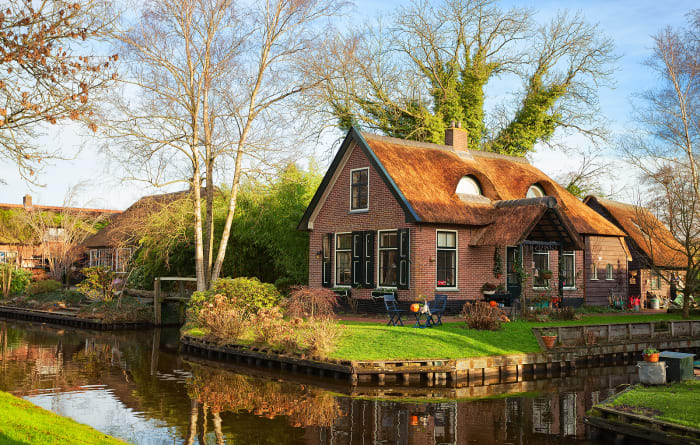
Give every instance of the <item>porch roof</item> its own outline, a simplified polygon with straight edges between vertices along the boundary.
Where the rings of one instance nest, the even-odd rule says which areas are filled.
[[[561,210],[556,200],[552,197],[512,200],[496,202],[495,206],[493,223],[478,229],[470,242],[470,246],[507,245],[517,245],[527,240],[559,243],[565,250],[583,250],[583,244],[571,221]]]

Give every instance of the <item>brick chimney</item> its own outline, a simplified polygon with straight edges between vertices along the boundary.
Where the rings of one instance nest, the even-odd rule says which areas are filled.
[[[468,150],[468,132],[461,128],[461,122],[455,123],[455,121],[453,120],[450,127],[445,130],[445,145],[452,146],[455,151],[461,151],[463,152]]]
[[[23,206],[25,210],[30,210],[30,212],[33,208],[32,200],[32,196],[28,194],[26,194],[23,198]]]

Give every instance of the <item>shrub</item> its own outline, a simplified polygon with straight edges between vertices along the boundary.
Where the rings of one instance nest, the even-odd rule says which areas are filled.
[[[290,290],[288,298],[286,302],[287,313],[292,316],[313,318],[318,316],[321,317],[326,317],[333,314],[333,310],[339,303],[337,294],[330,289],[322,288],[310,288],[307,286],[293,286]]]
[[[85,268],[82,271],[85,278],[77,287],[79,291],[92,300],[107,301],[111,301],[114,296],[114,288],[115,274],[109,268],[102,266]]]
[[[197,323],[201,328],[205,328],[209,333],[209,337],[214,341],[220,344],[226,344],[234,342],[240,338],[247,328],[247,315],[245,310],[229,300],[225,295],[217,294],[208,302],[201,307],[197,315]]]
[[[279,340],[284,337],[285,329],[282,313],[277,306],[272,308],[261,308],[256,315],[251,316],[250,321],[251,326],[254,332],[255,342],[272,346],[279,344]]]
[[[495,307],[491,307],[487,302],[477,302],[473,303],[467,303],[463,306],[462,315],[465,319],[466,324],[470,329],[485,330],[496,330],[500,329],[501,323],[510,321],[502,309]]]
[[[558,320],[563,320],[567,321],[572,320],[577,320],[581,318],[581,314],[578,313],[575,308],[571,307],[572,306],[568,306],[552,311],[551,315]]]
[[[304,342],[306,345],[310,354],[317,355],[323,358],[328,357],[336,348],[339,340],[342,334],[342,327],[335,320],[328,318],[323,318],[319,319],[314,319],[307,321],[303,329]]]
[[[0,264],[0,280],[3,296],[7,296],[11,294],[21,294],[25,289],[31,280],[31,272],[21,269],[9,264]]]
[[[55,292],[62,288],[62,283],[56,280],[47,279],[30,283],[27,287],[25,291],[26,294],[31,296],[39,294]]]
[[[254,278],[239,277],[234,279],[228,278],[223,278],[215,281],[209,291],[201,291],[193,293],[189,305],[189,310],[191,317],[196,318],[199,311],[208,303],[212,302],[216,296],[220,295],[228,299],[230,303],[235,305],[247,313],[257,313],[259,309],[272,307],[278,304],[281,299],[281,295],[273,284],[265,283],[261,283],[258,279]]]

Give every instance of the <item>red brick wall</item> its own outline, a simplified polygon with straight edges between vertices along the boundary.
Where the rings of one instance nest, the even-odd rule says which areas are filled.
[[[407,223],[403,210],[377,172],[373,169],[361,149],[354,147],[319,212],[310,235],[309,264],[309,286],[320,287],[322,278],[322,261],[315,256],[322,247],[322,237],[328,233],[409,228],[411,233],[410,272],[410,289],[397,291],[399,300],[408,302],[423,293],[431,299],[435,293],[447,294],[450,300],[482,299],[481,287],[486,282],[505,285],[506,251],[505,246],[501,250],[503,274],[497,279],[493,273],[494,247],[470,247],[469,242],[473,234],[473,227]],[[457,289],[436,288],[436,230],[457,230]],[[369,180],[369,211],[362,213],[350,213],[350,170],[364,167],[370,167]],[[583,252],[576,252],[577,286],[575,290],[565,290],[565,297],[583,297]],[[357,298],[370,298],[371,289],[352,289],[353,296]],[[550,257],[550,268],[558,277],[558,260],[556,250]],[[376,268],[378,263],[376,246],[377,238],[374,251],[375,283],[378,278]],[[332,278],[331,282],[335,284],[335,259],[332,253]],[[556,277],[552,281],[552,293],[557,294]],[[531,288],[531,282],[522,288]]]
[[[607,305],[610,288],[618,295],[628,296],[628,274],[627,255],[622,245],[622,241],[617,237],[593,236],[585,236],[585,292],[586,304],[593,305]],[[606,280],[606,264],[613,264],[613,280]],[[597,275],[598,280],[593,280],[591,274],[591,265],[594,261],[596,263]]]
[[[523,246],[523,268],[529,276],[523,286],[523,292],[528,298],[532,296],[537,296],[545,292],[552,296],[558,296],[559,258],[559,254],[557,250],[549,250],[549,269],[554,276],[549,281],[549,286],[544,289],[534,287],[534,270],[532,269],[533,263],[533,248],[530,246]],[[575,288],[563,288],[563,298],[584,298],[584,275],[583,271],[584,259],[584,255],[583,251],[575,251],[574,267],[575,269]]]

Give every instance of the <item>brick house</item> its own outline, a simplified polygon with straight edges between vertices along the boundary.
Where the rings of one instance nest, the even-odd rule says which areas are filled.
[[[628,274],[626,278],[629,283],[629,295],[641,296],[644,301],[649,293],[667,298],[671,295],[671,286],[672,278],[676,279],[683,274],[686,263],[682,253],[684,249],[674,238],[666,226],[647,209],[641,207],[592,196],[587,196],[584,200],[585,204],[614,224],[626,234],[625,239],[630,251],[631,259],[628,264]]]
[[[625,273],[628,254],[623,238],[624,233],[522,158],[468,150],[466,130],[450,127],[446,132],[446,145],[422,143],[362,133],[351,128],[297,228],[310,231],[309,287],[352,288],[352,296],[362,301],[368,301],[374,288],[394,288],[400,301],[411,301],[420,295],[447,294],[451,310],[459,309],[466,300],[483,299],[481,288],[486,283],[501,284],[515,296],[561,295],[568,304],[581,304],[586,297],[586,246],[604,245],[598,256],[613,265],[613,274]],[[593,298],[590,303],[604,303]]]
[[[46,254],[64,239],[64,229],[58,225],[51,227],[39,238],[37,234],[28,228],[22,217],[22,212],[42,212],[55,215],[72,214],[87,219],[101,217],[111,217],[122,212],[118,210],[83,208],[41,205],[33,203],[32,196],[26,194],[22,200],[22,204],[0,203],[0,263],[13,263],[39,277],[43,276],[47,268]]]

